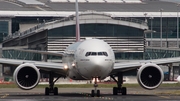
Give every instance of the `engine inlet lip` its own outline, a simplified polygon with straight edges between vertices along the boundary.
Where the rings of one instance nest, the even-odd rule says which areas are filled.
[[[164,75],[162,70],[157,64],[151,63],[145,63],[147,64],[143,64],[139,69],[137,75],[137,80],[141,87],[146,88],[144,89],[152,90],[159,87],[162,82],[164,78]],[[153,67],[159,70],[161,78],[160,77],[160,81],[156,86],[150,87],[144,84],[143,83],[141,79],[140,79],[142,74],[141,74],[144,69],[149,67]]]
[[[40,80],[40,74],[39,70],[34,64],[28,63],[23,63],[25,64],[20,64],[15,70],[13,76],[15,82],[19,87],[20,88],[24,90],[29,90],[35,88],[38,84]],[[35,84],[29,87],[26,87],[22,85],[18,82],[18,77],[17,79],[18,73],[22,68],[26,68],[27,67],[31,67],[36,71],[37,75],[37,80]]]

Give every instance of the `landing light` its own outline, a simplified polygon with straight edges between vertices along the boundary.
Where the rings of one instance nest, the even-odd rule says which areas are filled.
[[[68,67],[67,65],[66,65],[64,65],[64,69],[66,69],[67,71]]]
[[[95,78],[93,78],[92,82],[94,83],[95,82]],[[99,79],[97,77],[97,82],[99,82]]]
[[[72,63],[72,67],[75,67],[75,63]]]

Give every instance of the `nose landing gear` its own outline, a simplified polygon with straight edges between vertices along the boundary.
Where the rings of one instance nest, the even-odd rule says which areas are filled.
[[[98,97],[100,97],[100,90],[97,90],[98,84],[97,85],[98,78],[95,78],[94,85],[94,87],[95,89],[91,91],[91,97],[94,97],[96,95]]]

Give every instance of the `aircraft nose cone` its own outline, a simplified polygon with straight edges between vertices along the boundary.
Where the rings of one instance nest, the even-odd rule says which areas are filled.
[[[100,77],[102,74],[102,70],[103,72],[105,67],[101,64],[103,64],[103,60],[102,62],[99,60],[92,60],[91,62],[91,66],[88,68],[87,69],[89,73],[91,76],[92,77]]]
[[[88,62],[81,62],[81,64],[79,66],[78,70],[81,75],[85,78],[87,79],[91,79],[95,77],[100,77],[98,78],[102,79],[108,76],[109,74],[112,70],[113,66],[113,62],[111,61],[105,61],[105,58],[103,57],[91,57]]]
[[[104,62],[104,58],[92,58],[90,61],[92,65],[96,66],[97,64],[97,66],[102,64]]]

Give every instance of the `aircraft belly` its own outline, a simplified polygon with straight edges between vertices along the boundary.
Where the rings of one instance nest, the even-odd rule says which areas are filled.
[[[68,75],[71,79],[76,80],[85,80],[85,78],[84,78],[79,74],[75,68],[69,70]]]
[[[109,62],[105,62],[101,64],[103,65],[99,66],[97,64],[97,66],[92,64],[89,62],[81,62],[78,66],[78,70],[80,74],[84,77],[88,79],[92,79],[94,77],[100,77],[100,79],[103,79],[109,75],[109,74],[112,70],[113,64]]]

